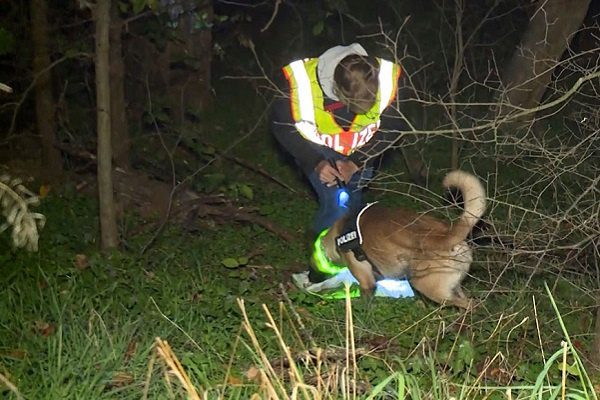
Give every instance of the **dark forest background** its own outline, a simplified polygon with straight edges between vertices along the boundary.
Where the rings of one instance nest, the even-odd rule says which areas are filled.
[[[302,175],[274,141],[269,130],[269,105],[281,94],[281,67],[294,59],[317,56],[331,46],[359,42],[372,54],[400,62],[408,78],[409,91],[395,104],[407,125],[381,159],[379,171],[367,193],[367,199],[436,213],[446,219],[457,215],[457,208],[439,188],[444,173],[457,167],[473,172],[485,182],[491,206],[473,238],[480,239],[468,288],[480,302],[474,310],[464,313],[418,300],[377,299],[377,306],[356,304],[354,367],[354,394],[365,395],[386,379],[415,379],[411,394],[447,399],[462,382],[472,388],[463,398],[501,398],[507,387],[522,385],[515,396],[555,392],[563,375],[575,392],[593,398],[594,384],[585,380],[600,366],[599,167],[600,0],[402,0],[308,0],[304,1],[150,0],[96,1],[24,0],[0,3],[0,197],[3,217],[0,266],[3,283],[0,329],[0,376],[6,398],[102,398],[182,395],[183,389],[171,382],[163,384],[154,359],[168,359],[156,336],[170,339],[194,385],[215,396],[249,398],[252,392],[276,399],[251,368],[264,371],[281,399],[300,377],[283,377],[283,352],[264,324],[263,303],[280,310],[280,322],[293,325],[284,338],[294,350],[335,343],[346,346],[344,304],[321,302],[294,289],[289,274],[307,269],[308,228],[317,204]],[[350,396],[349,389],[331,385],[308,364],[304,365],[307,383],[323,390],[322,397]],[[349,360],[334,352],[322,358],[330,373]],[[266,343],[262,348],[251,340],[253,323]],[[570,355],[561,364],[549,356],[560,348]],[[246,312],[238,297],[257,307]],[[495,395],[480,385],[502,387]],[[379,390],[399,396],[384,385]]]

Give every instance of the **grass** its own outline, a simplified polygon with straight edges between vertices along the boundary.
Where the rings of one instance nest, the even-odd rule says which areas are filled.
[[[335,398],[488,399],[516,399],[563,398],[562,387],[567,387],[566,398],[593,398],[591,384],[584,378],[581,358],[590,352],[596,291],[590,275],[562,264],[563,259],[548,257],[527,287],[533,262],[526,253],[507,254],[496,250],[479,249],[466,288],[483,302],[467,313],[451,308],[442,308],[420,297],[398,300],[378,298],[371,304],[361,301],[325,301],[298,291],[290,285],[289,274],[306,269],[306,243],[287,243],[258,226],[205,224],[194,234],[171,225],[146,253],[141,254],[152,232],[126,238],[126,250],[103,255],[97,251],[98,211],[95,201],[68,188],[51,192],[39,209],[48,219],[37,254],[12,251],[5,236],[0,241],[0,376],[2,397],[34,399],[154,399],[191,397],[249,399],[255,394],[260,398]],[[237,195],[240,203],[251,206],[301,238],[315,207],[303,181],[289,165],[284,166],[269,140],[252,138],[252,146],[246,143],[234,149],[235,155],[252,160],[296,189],[293,193],[236,165],[215,164],[193,182],[196,189]],[[416,207],[442,207],[439,184],[430,183],[435,197],[414,186],[408,188],[402,175],[379,181],[381,191],[368,192],[367,199]],[[249,258],[241,267],[227,269],[222,260]],[[133,215],[121,222],[125,232],[141,222]],[[241,184],[252,190],[251,198],[238,195]],[[204,180],[205,175],[225,172],[216,182]],[[393,159],[387,170],[403,171],[399,161]],[[433,159],[441,162],[445,155],[439,151]],[[245,130],[234,127],[223,132]]]
[[[464,285],[482,303],[467,313],[451,308],[441,308],[421,298],[397,300],[378,298],[371,305],[359,299],[351,301],[324,301],[291,288],[288,274],[304,269],[307,258],[304,243],[286,243],[257,226],[207,224],[193,234],[171,226],[143,256],[139,252],[149,241],[149,234],[126,238],[125,250],[106,255],[98,253],[98,209],[94,201],[67,187],[50,193],[40,208],[49,221],[42,234],[39,253],[13,252],[4,233],[0,238],[0,397],[10,399],[128,399],[213,398],[236,399],[264,398],[470,399],[594,399],[600,382],[587,379],[585,355],[589,355],[598,289],[589,272],[578,270],[559,257],[541,258],[540,271],[527,286],[534,262],[528,255],[478,249],[472,273]],[[297,189],[295,194],[222,159],[203,171],[193,183],[195,190],[226,192],[301,236],[316,207],[292,163],[284,167],[265,127],[252,131],[268,100],[257,99],[257,88],[235,80],[214,79],[218,100],[214,110],[207,110],[182,139],[205,139],[221,151],[240,138],[232,154],[251,161]],[[555,164],[539,162],[533,150],[515,166],[501,165],[498,155],[520,149],[495,144],[489,149],[482,145],[483,160],[474,170],[488,180],[498,203],[520,196],[514,203],[537,211],[539,207],[573,201],[571,197],[532,189],[546,186],[546,180],[535,181],[548,168],[547,178],[554,181]],[[429,206],[442,207],[438,182],[429,185],[438,197],[405,183],[404,168],[396,157],[376,185],[381,190],[368,193],[367,199],[422,208],[424,198]],[[139,153],[144,146],[156,173],[163,173],[168,162],[160,145],[151,146],[150,134],[138,135],[134,147]],[[517,232],[538,232],[527,213],[496,205],[492,213],[497,220],[517,220]],[[434,178],[448,160],[448,149],[432,137],[423,148]],[[225,258],[250,258],[242,267],[228,268],[222,263]],[[180,139],[178,129],[163,129],[162,135],[172,144]],[[240,75],[239,65],[246,66],[248,54],[241,54],[241,62],[224,61],[235,68],[231,75]],[[140,221],[130,216],[121,225],[126,230]],[[252,190],[252,199],[239,195],[243,185]],[[441,92],[447,88],[441,73],[436,80]],[[416,126],[427,127],[427,119],[414,118]],[[190,165],[176,163],[179,169],[195,171]],[[432,36],[415,35],[439,41],[437,29]],[[435,125],[435,110],[425,114]],[[272,55],[288,59],[277,47]],[[465,157],[465,169],[470,169],[471,158]],[[424,47],[434,53],[438,45]],[[428,54],[418,59],[434,60]],[[272,65],[283,64],[275,58]]]
[[[373,387],[363,381],[363,375],[357,364],[357,357],[366,355],[355,347],[354,338],[352,303],[347,291],[346,306],[346,347],[325,349],[313,346],[308,348],[301,338],[295,346],[291,346],[284,340],[282,332],[283,325],[278,323],[267,306],[263,305],[268,327],[272,328],[273,340],[279,343],[282,356],[274,361],[269,360],[257,336],[246,310],[245,302],[238,298],[238,304],[243,314],[243,328],[248,338],[247,348],[253,356],[258,367],[251,367],[245,375],[259,387],[246,386],[253,392],[252,397],[275,399],[316,398],[391,398],[404,399],[408,395],[412,399],[430,398],[439,399],[500,398],[518,399],[550,398],[596,399],[595,389],[587,374],[576,350],[567,336],[567,341],[561,343],[562,348],[554,353],[547,361],[532,385],[494,386],[482,383],[497,354],[487,365],[467,382],[455,383],[439,372],[434,358],[427,358],[431,381],[425,386],[420,375],[408,373],[405,365],[401,361],[396,370]],[[172,372],[179,380],[191,399],[210,398],[208,389],[200,394],[168,345],[157,338],[158,353],[167,360]],[[561,380],[551,378],[549,372],[560,359]],[[546,285],[552,303],[556,311],[565,334],[567,334],[550,291]],[[298,317],[298,325],[292,328],[297,332],[305,327]],[[575,375],[579,380],[566,381],[569,374]],[[302,352],[294,354],[292,349],[303,348]],[[574,361],[571,366],[567,362],[569,354]],[[472,362],[471,358],[467,372],[471,372]],[[225,397],[222,390],[218,397]],[[163,350],[166,346],[167,354]]]
[[[402,398],[401,393],[410,391],[412,398],[539,398],[525,393],[547,393],[560,385],[563,369],[573,397],[581,396],[580,361],[569,356],[565,370],[560,342],[571,336],[567,351],[585,350],[590,341],[593,302],[581,281],[560,278],[553,293],[561,313],[557,314],[541,282],[526,290],[518,285],[526,278],[515,271],[508,271],[483,305],[468,313],[440,307],[419,298],[399,300],[376,299],[372,305],[356,299],[352,304],[352,323],[348,329],[349,305],[341,301],[324,301],[297,291],[289,285],[289,273],[302,267],[304,246],[286,244],[260,228],[248,226],[224,226],[186,237],[173,227],[147,255],[138,255],[146,237],[139,237],[128,242],[131,251],[102,255],[96,252],[96,209],[93,201],[72,193],[50,195],[42,207],[49,220],[37,253],[14,252],[2,241],[0,316],[0,374],[15,387],[4,387],[3,397],[34,399],[141,398],[180,398],[185,393],[156,351],[156,337],[167,341],[202,398],[249,398],[255,392],[267,397],[270,390],[276,390],[278,398],[288,398],[296,388],[299,397],[336,398],[340,395],[379,398]],[[254,250],[258,242],[265,248],[244,267],[229,269],[220,263],[227,256],[242,256]],[[481,298],[490,287],[485,279],[466,281],[468,289]],[[275,389],[269,389],[266,383],[249,377],[251,371],[262,371]],[[296,357],[318,348],[323,350],[311,363]],[[297,363],[294,381],[285,380],[293,361]],[[486,270],[480,263],[472,275],[485,278]],[[487,253],[490,266],[500,262]],[[356,375],[356,389],[347,389]],[[354,355],[347,365],[347,354]]]

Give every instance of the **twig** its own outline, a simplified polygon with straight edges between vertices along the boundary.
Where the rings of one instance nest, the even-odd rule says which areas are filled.
[[[204,352],[204,351],[198,343],[180,326],[175,322],[165,315],[159,307],[153,297],[150,297],[151,300],[159,314],[174,326],[186,336],[195,346],[200,352]]]
[[[237,157],[233,156],[225,156],[226,159],[230,159],[241,166],[242,166],[267,178],[273,181],[293,193],[297,193],[297,191],[293,188],[278,178],[270,174],[262,168],[253,166],[248,162]]]
[[[285,288],[283,284],[280,283],[279,286],[283,297],[288,305],[290,311],[297,323],[301,333],[309,342],[311,350],[317,348],[316,341],[315,343],[314,339],[311,334],[306,328],[300,316],[296,310],[293,303],[289,297]]]
[[[250,339],[252,346],[256,352],[256,356],[260,358],[261,363],[263,367],[259,371],[261,376],[260,379],[261,385],[265,386],[268,393],[269,393],[274,397],[269,397],[275,399],[279,398],[278,393],[285,393],[286,391],[281,381],[278,379],[277,374],[266,355],[262,349],[248,316],[245,307],[245,303],[243,299],[237,298],[237,302],[243,317],[243,321],[242,325],[247,334]]]
[[[171,373],[176,376],[186,391],[190,400],[201,400],[196,389],[184,369],[181,363],[173,352],[168,342],[158,337],[155,340],[155,346],[157,353],[166,363],[170,369]]]
[[[24,103],[26,99],[28,94],[35,86],[39,78],[44,74],[49,71],[57,65],[69,59],[76,58],[91,58],[91,55],[89,53],[79,52],[80,53],[71,54],[64,56],[57,60],[53,62],[45,68],[38,73],[33,79],[29,86],[25,90],[22,95],[20,100],[16,104],[16,106],[12,116],[11,123],[7,135],[7,137],[11,136],[14,131],[16,121],[20,108]]]
[[[281,3],[281,0],[276,0],[273,12],[268,22],[267,23],[260,31],[262,33],[268,29],[274,20],[278,12],[279,7]]]
[[[262,168],[255,166],[244,160],[238,157],[231,155],[224,154],[215,148],[216,147],[205,141],[201,141],[201,145],[215,149],[215,154],[227,160],[233,161],[237,164],[261,175],[287,189],[293,193],[297,193],[297,191],[293,188],[278,178],[274,176]],[[180,146],[190,151],[196,155],[198,155],[198,151],[194,148],[183,143]]]
[[[157,355],[155,352],[152,352],[152,355],[148,364],[146,378],[143,390],[142,400],[147,400],[148,396],[151,379],[154,365]]]
[[[159,125],[154,115],[151,112],[152,121],[157,133],[162,146],[168,155],[171,173],[172,187],[169,195],[169,199],[166,211],[163,220],[149,241],[143,246],[140,252],[143,255],[155,242],[164,230],[167,224],[173,208],[173,202],[175,194],[179,186],[176,182],[177,181],[174,162],[172,154],[168,149],[160,130]],[[152,98],[150,88],[147,77],[146,78],[146,88],[148,99],[148,109],[152,111]]]
[[[294,242],[298,240],[295,234],[285,229],[278,226],[268,218],[254,214],[255,209],[251,208],[247,208],[231,205],[226,205],[212,206],[199,199],[200,204],[192,205],[188,201],[176,211],[181,211],[188,213],[193,212],[198,216],[205,216],[209,215],[215,217],[242,222],[247,222],[261,226],[267,230],[276,234],[288,242]]]
[[[305,398],[309,399],[308,393],[304,384],[304,379],[294,359],[290,350],[290,347],[286,344],[284,340],[281,332],[277,326],[274,319],[267,306],[263,303],[262,307],[269,321],[266,326],[272,329],[276,336],[277,337],[280,348],[284,353],[289,364],[289,368],[293,374],[292,376],[296,379],[296,383],[301,384],[299,386],[303,393]]]
[[[7,378],[2,374],[0,372],[0,382],[2,382],[9,390],[13,392],[18,400],[22,400],[24,399],[17,387]]]
[[[564,103],[571,97],[578,93],[579,88],[588,81],[592,81],[600,77],[600,70],[581,77],[567,90],[559,97],[552,101],[530,108],[526,108],[510,105],[519,112],[508,115],[498,120],[494,120],[483,124],[465,128],[455,129],[417,130],[414,126],[410,126],[411,129],[408,132],[414,135],[418,135],[433,134],[441,136],[455,133],[467,133],[477,131],[482,131],[490,129],[494,129],[503,124],[514,120],[518,120],[525,116],[549,109]],[[424,101],[418,101],[422,104],[440,104]],[[489,142],[495,142],[498,138],[493,138]],[[465,105],[465,103],[455,103],[461,105]],[[496,103],[490,103],[492,106]],[[397,139],[400,140],[401,136]]]
[[[173,196],[178,189],[192,180],[197,175],[213,163],[250,136],[258,129],[263,118],[267,117],[267,110],[265,110],[258,119],[255,125],[250,130],[235,141],[220,154],[222,155],[217,155],[212,158],[203,165],[187,176],[178,183],[176,183],[176,178],[174,172],[174,164],[172,156],[169,152],[168,154],[170,159],[171,167],[173,171],[173,186],[170,197],[168,209],[166,216],[158,228],[155,233],[143,247],[140,254],[144,254],[156,241],[163,231],[168,221],[171,212]],[[160,135],[160,130],[158,130],[158,125],[155,118],[153,120]],[[148,96],[150,102],[151,98],[148,88]],[[162,137],[160,137],[160,138],[162,142]]]

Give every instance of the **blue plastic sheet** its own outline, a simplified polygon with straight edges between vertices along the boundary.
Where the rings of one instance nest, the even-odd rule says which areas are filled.
[[[317,283],[311,283],[308,277],[309,273],[308,271],[292,275],[292,278],[295,284],[301,289],[307,292],[321,297],[336,298],[344,297],[346,283],[355,289],[350,291],[352,297],[356,297],[360,296],[360,292],[356,287],[358,282],[351,273],[349,269],[347,267],[327,280]],[[393,279],[387,278],[376,282],[375,296],[380,297],[402,298],[414,296],[414,292],[407,279]]]

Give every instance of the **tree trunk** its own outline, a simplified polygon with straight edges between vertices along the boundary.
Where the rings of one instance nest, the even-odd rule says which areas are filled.
[[[97,114],[97,156],[98,164],[97,168],[100,216],[101,242],[102,251],[114,248],[118,245],[118,239],[113,192],[112,176],[111,143],[110,83],[109,60],[110,47],[109,36],[111,0],[101,0],[96,3],[95,13],[96,35],[95,63]]]
[[[126,114],[126,106],[124,86],[124,64],[122,50],[122,31],[123,23],[119,13],[117,2],[113,2],[111,9],[110,42],[110,86],[111,106],[112,156],[115,166],[124,170],[128,170],[130,166],[129,154],[130,148],[130,142],[128,122]]]
[[[591,0],[539,0],[531,19],[528,27],[522,38],[519,46],[515,51],[502,79],[504,84],[507,89],[504,100],[508,104],[525,108],[532,108],[539,104],[550,81],[554,67],[570,43],[576,31],[580,28]],[[503,115],[508,113],[512,107],[508,106],[502,110]],[[532,119],[535,115],[531,115],[527,120]]]
[[[195,29],[192,20],[186,16],[180,19],[177,29],[177,40],[170,40],[167,46],[167,51],[170,62],[169,71],[168,93],[171,105],[171,113],[174,120],[181,124],[185,118],[186,108],[198,113],[209,104],[211,87],[212,33],[210,29]],[[205,15],[208,21],[212,20],[213,12],[210,2],[196,13]]]
[[[50,61],[48,46],[47,2],[43,0],[31,0],[31,29],[34,54],[33,59],[33,73],[37,80],[35,86],[35,101],[37,130],[41,139],[43,164],[51,181],[61,177],[63,170],[61,152],[55,147],[56,135],[55,108],[52,91],[51,76],[49,69]]]

